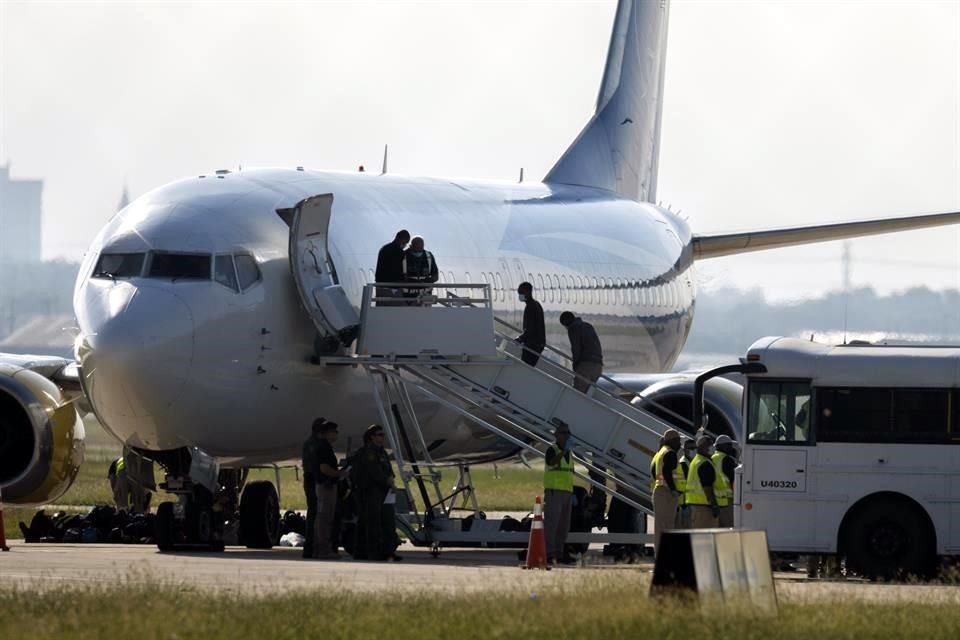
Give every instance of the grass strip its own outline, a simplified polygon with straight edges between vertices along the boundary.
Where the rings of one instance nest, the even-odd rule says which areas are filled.
[[[561,639],[653,637],[662,640],[708,637],[740,640],[890,638],[955,639],[960,628],[960,610],[949,604],[912,603],[876,604],[831,602],[824,604],[784,604],[776,616],[761,615],[746,605],[704,609],[688,598],[666,597],[648,598],[644,579],[619,571],[615,576],[600,578],[585,584],[546,586],[533,593],[504,584],[501,592],[467,593],[389,593],[369,594],[338,591],[335,586],[262,596],[201,591],[178,585],[120,579],[113,585],[39,590],[0,587],[0,638],[75,638],[115,640],[118,629],[142,639],[228,638],[232,640],[387,637],[396,640],[432,638],[472,639],[549,637]]]

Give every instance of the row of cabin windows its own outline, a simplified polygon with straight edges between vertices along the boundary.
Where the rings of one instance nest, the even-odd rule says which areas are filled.
[[[620,278],[564,275],[536,274],[529,273],[528,279],[534,286],[534,296],[543,302],[570,304],[617,304],[665,307],[677,307],[686,305],[690,298],[684,291],[683,285],[675,281],[662,286],[644,287],[639,281]],[[499,272],[480,272],[480,281],[491,286],[492,300],[502,302],[517,294],[514,289],[508,291],[504,286],[504,280]],[[475,281],[470,272],[465,272],[463,281],[454,278],[453,272],[439,271],[439,283],[471,283]],[[361,271],[361,277],[365,284],[374,282],[374,273]]]
[[[941,444],[960,443],[960,389],[903,388],[817,387],[812,392],[808,383],[764,381],[751,383],[748,423],[750,431],[749,441],[756,442],[812,444],[816,442],[827,443],[866,443]]]
[[[148,253],[102,253],[91,277],[115,279],[137,277],[158,278],[175,280],[212,280],[238,293],[246,290],[262,279],[255,257],[247,253],[213,255],[207,254],[164,252],[150,252]]]

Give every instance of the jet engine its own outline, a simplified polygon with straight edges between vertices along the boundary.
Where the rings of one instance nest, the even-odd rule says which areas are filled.
[[[631,403],[655,415],[684,432],[689,433],[692,415],[695,374],[659,374],[654,382],[652,375],[614,375],[617,382],[628,388],[642,394],[642,398],[635,398]],[[707,430],[716,435],[725,434],[740,442],[742,420],[740,413],[743,386],[726,378],[717,377],[707,381],[704,387],[704,400],[707,419]]]
[[[39,373],[11,364],[0,363],[0,489],[3,501],[20,505],[37,505],[47,503],[60,497],[72,484],[83,460],[85,431],[75,406],[56,384]]]

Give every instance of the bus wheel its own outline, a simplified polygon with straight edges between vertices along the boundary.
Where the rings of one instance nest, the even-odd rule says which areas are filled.
[[[924,519],[914,506],[901,501],[871,502],[865,505],[853,516],[848,528],[846,539],[846,553],[848,566],[858,573],[871,579],[883,579],[888,580],[907,575],[926,577],[932,572],[935,556],[934,542]]]

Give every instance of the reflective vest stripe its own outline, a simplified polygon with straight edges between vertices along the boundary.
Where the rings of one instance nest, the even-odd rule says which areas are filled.
[[[681,493],[679,500],[680,505],[685,504],[685,496],[687,481],[687,476],[690,464],[685,455],[678,459],[678,468],[681,474],[679,481],[675,478],[675,482]]]
[[[693,505],[711,505],[703,488],[698,474],[699,468],[702,464],[707,463],[712,464],[710,459],[698,453],[694,458],[690,466],[686,484],[686,490],[685,494],[686,504]]]
[[[650,490],[653,491],[656,486],[658,475],[658,468],[659,462],[665,452],[662,446],[653,456],[651,459],[650,468]]]
[[[124,470],[125,466],[125,462],[123,457],[121,456],[117,461],[115,470],[117,474]]]
[[[424,279],[429,278],[433,267],[433,257],[431,252],[425,250],[425,256],[427,260],[427,267],[425,276],[418,274],[414,277],[418,279]],[[402,264],[401,269],[405,278],[410,277],[407,271],[407,256],[402,257]]]
[[[666,454],[673,450],[665,445],[654,455],[652,464],[654,473],[653,472],[654,488],[661,486],[668,486],[663,476],[663,461]],[[672,473],[675,485],[678,490],[683,491],[681,483],[685,486],[682,469],[678,464],[674,469]]]
[[[554,450],[557,456],[557,462],[555,465],[545,464],[544,475],[544,488],[569,492],[573,492],[573,472],[574,466],[572,456],[569,452],[564,452],[554,445],[550,445],[547,451]]]
[[[715,468],[717,480],[714,485],[718,504],[720,506],[728,506],[732,504],[733,492],[732,486],[728,478],[722,470],[723,461],[728,455],[720,451],[716,451],[711,458],[711,460]]]

